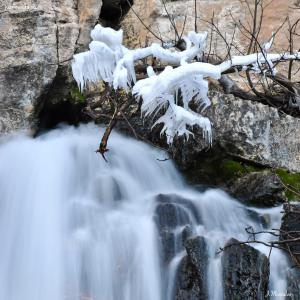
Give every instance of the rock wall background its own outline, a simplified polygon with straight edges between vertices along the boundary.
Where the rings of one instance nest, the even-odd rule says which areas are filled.
[[[99,18],[102,1],[96,0],[43,0],[39,1],[31,0],[19,1],[5,0],[0,3],[0,48],[1,58],[0,81],[0,132],[6,133],[22,128],[28,128],[34,109],[43,93],[50,87],[57,74],[58,67],[69,64],[65,61],[70,60],[77,49],[86,47],[89,41],[89,31]]]
[[[173,1],[167,0],[151,0],[147,1],[141,0],[136,0],[133,6],[134,12],[130,11],[123,22],[128,45],[135,47],[140,45],[144,45],[148,41],[158,41],[145,27],[141,22],[138,22],[137,13],[144,22],[157,36],[161,36],[165,40],[174,40],[174,29],[169,20],[169,15],[173,19],[180,35],[184,27],[184,33],[195,29],[195,9],[194,0],[177,0]],[[208,31],[207,23],[203,20],[209,21],[214,16],[215,22],[229,41],[233,33],[234,29],[233,23],[230,14],[238,21],[239,20],[244,23],[250,22],[251,17],[243,1],[237,0],[197,0],[197,29],[200,31]],[[262,42],[270,39],[271,35],[281,24],[288,15],[292,22],[296,20],[299,12],[296,8],[300,6],[299,0],[277,0],[269,4],[264,10],[264,19],[260,36]],[[288,25],[285,24],[281,33],[278,34],[275,42],[274,49],[286,49],[287,43],[287,37],[284,32]],[[241,46],[245,43],[245,39],[237,30],[235,36]],[[221,51],[226,49],[222,39],[218,39],[217,49]],[[249,1],[251,5],[252,10],[254,1]],[[263,1],[267,4],[272,1]],[[139,36],[138,40],[134,37]],[[186,21],[184,26],[185,16]]]
[[[57,0],[45,1],[27,0],[21,1],[3,0],[0,5],[0,51],[1,55],[0,80],[0,133],[7,133],[20,128],[28,128],[34,119],[34,111],[37,106],[43,106],[44,95],[54,88],[52,84],[56,78],[63,78],[68,81],[72,81],[70,74],[66,74],[72,56],[75,52],[85,50],[90,40],[89,31],[101,17],[104,24],[116,27],[129,9],[127,0],[102,1],[98,0]],[[133,7],[135,14],[131,9],[122,23],[127,45],[131,47],[142,45],[155,39],[137,18],[135,13],[158,35],[162,36],[166,40],[174,39],[174,31],[168,19],[168,13],[172,16],[180,33],[186,16],[185,32],[194,29],[194,23],[195,9],[193,0],[166,1],[166,10],[160,0],[135,0]],[[207,25],[199,19],[209,20],[214,13],[220,27],[225,31],[228,37],[232,34],[233,27],[228,15],[229,11],[238,19],[247,21],[247,14],[245,8],[239,0],[200,0],[197,6],[198,30],[207,30]],[[298,10],[292,7],[300,7],[299,0],[277,0],[265,10],[265,16],[262,33],[262,38],[269,38],[270,34],[288,14],[292,21],[296,18]],[[276,47],[283,48],[286,44],[286,35],[278,35]],[[224,45],[219,41],[217,47],[224,50]],[[237,38],[243,39],[237,33]]]

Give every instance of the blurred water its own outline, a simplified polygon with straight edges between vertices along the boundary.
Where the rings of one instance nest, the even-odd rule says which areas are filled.
[[[216,250],[232,236],[242,240],[248,237],[244,230],[246,226],[260,227],[245,212],[241,205],[231,199],[223,191],[213,190],[202,193],[191,190],[186,186],[170,161],[161,162],[157,160],[162,154],[139,142],[114,134],[109,141],[108,164],[96,152],[101,134],[101,130],[93,126],[84,126],[77,128],[58,129],[34,139],[22,135],[0,144],[0,299],[9,300],[164,300],[173,283],[163,284],[160,249],[158,242],[158,234],[153,216],[156,204],[155,196],[160,193],[177,193],[194,202],[203,220],[202,225],[191,219],[195,232],[209,239],[209,265],[208,269],[209,299],[222,299],[220,255],[216,255]],[[285,282],[281,273],[286,263],[281,253],[273,250],[271,265],[271,287],[278,290],[285,290]],[[280,223],[280,208],[266,210],[271,216],[270,228],[278,228]],[[175,279],[176,266],[184,254],[180,250],[171,262],[167,277]],[[269,248],[259,247],[262,252],[268,253]]]

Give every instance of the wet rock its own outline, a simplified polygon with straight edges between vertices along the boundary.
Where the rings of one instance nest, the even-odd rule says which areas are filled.
[[[289,203],[284,205],[284,214],[282,218],[280,239],[283,240],[287,240],[300,238],[300,205],[299,203],[295,203],[289,204]],[[292,242],[288,244],[290,248],[291,251],[294,252],[300,253],[300,241],[298,240],[299,241]],[[296,255],[296,256],[298,260],[300,259],[300,255]],[[300,278],[299,276],[299,280],[300,282]]]
[[[239,299],[240,300],[259,300],[265,299],[268,291],[269,269],[269,262],[266,256],[250,246],[243,244],[239,244],[226,247],[231,244],[239,243],[240,242],[234,239],[230,239],[226,244],[222,259],[223,276],[224,296],[225,300]]]
[[[200,223],[201,223],[201,217],[197,209],[192,201],[181,196],[176,194],[160,194],[156,197],[156,201],[160,203],[161,205],[168,204],[172,204],[176,206],[177,207],[182,207],[181,211],[185,211],[189,216],[188,218],[195,222]],[[184,220],[182,224],[185,224]],[[173,221],[169,220],[171,221],[169,222],[175,222]],[[183,217],[182,215],[181,218]]]
[[[253,220],[255,222],[259,224],[264,228],[268,228],[270,224],[271,221],[270,216],[269,214],[262,214],[254,210],[249,209],[245,209],[247,216]]]
[[[287,278],[287,297],[285,298],[292,300],[299,300],[300,298],[300,271],[296,269],[292,269],[288,271]]]
[[[254,172],[247,174],[242,177],[237,179],[234,183],[229,189],[232,196],[236,198],[244,204],[249,206],[266,207],[270,207],[278,205],[284,202],[286,198],[284,192],[285,188],[277,174],[267,171],[262,172]]]
[[[208,258],[205,239],[202,237],[198,236],[187,239],[185,246],[187,254],[182,260],[179,266],[177,275],[175,297],[176,300],[189,300],[208,299],[206,278],[207,270]]]
[[[161,194],[156,197],[158,204],[155,211],[155,220],[158,228],[162,249],[164,262],[168,263],[179,251],[183,250],[183,244],[188,237],[192,235],[193,231],[190,225],[200,222],[200,217],[196,209],[191,201],[174,194]]]
[[[185,226],[181,233],[182,239],[183,244],[185,244],[188,238],[192,236],[193,232],[193,229],[191,225],[186,225],[188,226]]]
[[[175,228],[177,227],[166,229],[168,228],[163,228],[159,230],[159,235],[163,252],[163,260],[165,264],[168,264],[175,256],[177,254],[184,249],[184,245],[188,238],[192,236],[193,234],[193,230],[191,226],[190,225],[186,225],[183,229],[181,228]]]
[[[164,229],[167,228],[174,228],[177,226],[184,225],[189,223],[189,217],[188,213],[184,207],[175,203],[162,203],[158,205],[156,209],[157,219],[159,226]]]

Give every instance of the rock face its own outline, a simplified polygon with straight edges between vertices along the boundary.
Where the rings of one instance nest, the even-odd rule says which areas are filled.
[[[89,40],[89,31],[99,17],[102,0],[91,0],[87,1],[79,0],[36,1],[28,0],[21,1],[3,0],[0,5],[1,20],[0,33],[1,56],[0,85],[0,133],[4,133],[28,126],[28,122],[41,95],[49,88],[55,77],[59,66],[69,64],[64,61],[70,60],[78,47],[85,48]]]
[[[208,259],[205,238],[198,236],[187,239],[185,246],[187,254],[182,260],[179,266],[178,271],[176,283],[175,300],[203,300],[208,299],[206,276],[207,272]]]
[[[282,168],[294,172],[300,172],[300,142],[298,137],[300,136],[300,119],[287,115],[281,115],[277,109],[258,103],[242,99],[216,91],[213,91],[209,94],[212,104],[204,113],[211,121],[213,142],[212,147],[204,142],[202,131],[194,127],[193,130],[194,136],[187,141],[175,138],[172,147],[168,147],[159,134],[161,129],[159,125],[152,129],[152,123],[144,122],[141,119],[139,114],[131,119],[131,123],[136,131],[139,135],[155,144],[165,148],[170,152],[180,168],[187,176],[195,178],[194,183],[204,183],[201,171],[207,172],[210,169],[215,167],[214,164],[218,164],[217,159],[224,157],[230,158],[263,168]],[[132,133],[126,122],[120,122],[118,125],[119,130],[131,134]],[[215,176],[219,175],[212,172],[210,176]]]
[[[123,27],[126,32],[128,45],[135,47],[141,44],[145,44],[147,40],[159,41],[137,19],[136,13],[158,38],[162,37],[166,41],[174,40],[175,32],[174,27],[169,20],[169,16],[173,19],[173,23],[175,24],[180,35],[183,28],[185,33],[195,29],[195,4],[194,0],[170,0],[164,1],[165,5],[159,0],[151,0],[147,1],[141,0],[135,0],[133,6],[134,12],[129,12],[123,23]],[[213,14],[218,23],[220,29],[226,28],[226,35],[229,41],[235,29],[230,14],[232,14],[236,20],[241,20],[243,23],[249,21],[250,15],[246,8],[241,1],[235,0],[203,0],[197,2],[197,18],[198,16],[197,29],[200,31],[208,30],[207,24],[201,20],[211,20]],[[260,37],[265,41],[269,39],[273,31],[282,23],[287,15],[293,20],[297,19],[297,12],[293,7],[297,6],[296,0],[276,0],[276,6],[268,6],[264,11],[264,21]],[[287,43],[286,38],[283,33],[280,33],[275,42],[277,47],[286,49]],[[235,37],[241,45],[245,42],[245,38],[239,32],[235,32]],[[220,38],[217,47],[222,51],[226,51],[226,46]],[[276,17],[274,14],[274,8],[276,8]],[[139,40],[134,38],[139,35]],[[252,7],[253,2],[249,2]]]
[[[213,104],[206,110],[206,115],[211,121],[213,129],[213,150],[219,147],[219,153],[233,157],[245,161],[263,166],[278,168],[285,168],[291,171],[300,172],[300,143],[298,137],[300,134],[300,120],[287,115],[280,115],[277,109],[258,103],[247,100],[242,100],[231,95],[227,95],[217,92],[210,92],[210,98]],[[180,166],[184,169],[192,168],[197,168],[197,159],[202,164],[203,153],[207,153],[208,145],[203,142],[202,133],[195,131],[195,138],[183,144],[176,143],[173,149],[173,153]]]
[[[263,207],[270,207],[278,205],[285,201],[285,195],[284,191],[285,189],[278,175],[268,171],[262,172],[254,172],[247,174],[242,177],[237,179],[230,189],[231,194],[240,201],[244,204],[252,206]]]
[[[229,96],[221,96],[217,94],[212,97],[212,106],[208,113],[208,117],[212,120],[214,131],[215,140],[226,150],[233,155],[239,156],[245,159],[273,167],[280,167],[299,172],[300,170],[300,143],[296,137],[300,135],[300,120],[287,115],[279,115],[278,110],[262,104],[246,101]]]
[[[223,276],[224,300],[230,300],[234,299],[245,300],[261,300],[265,299],[268,292],[269,268],[269,262],[266,256],[255,249],[247,245],[238,245],[235,245],[225,248],[222,258]],[[234,239],[232,239],[227,242],[226,246],[239,242]]]

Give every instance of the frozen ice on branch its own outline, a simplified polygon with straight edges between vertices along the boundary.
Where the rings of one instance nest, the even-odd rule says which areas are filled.
[[[121,88],[127,91],[131,90],[137,101],[142,101],[141,110],[142,116],[155,118],[159,112],[160,114],[153,126],[160,123],[164,124],[161,134],[165,134],[170,145],[175,136],[184,136],[188,138],[191,133],[190,129],[196,125],[202,128],[204,137],[210,144],[212,139],[211,126],[209,119],[191,110],[189,105],[191,101],[197,104],[200,112],[211,104],[208,96],[208,77],[219,79],[223,72],[238,66],[246,66],[256,73],[263,73],[269,70],[272,74],[275,73],[274,62],[282,60],[300,59],[300,53],[292,54],[288,53],[278,54],[267,54],[273,42],[273,36],[270,42],[263,47],[262,52],[243,56],[234,56],[229,60],[216,65],[200,62],[206,46],[207,33],[200,33],[190,32],[184,39],[186,46],[185,51],[178,51],[174,49],[166,49],[158,44],[154,43],[148,47],[130,50],[123,46],[123,30],[116,31],[110,28],[105,28],[98,24],[91,32],[92,41],[89,46],[89,51],[74,55],[72,66],[73,75],[80,89],[84,90],[89,84],[103,81],[109,84],[116,90]],[[147,69],[148,78],[137,81],[134,63],[151,56],[158,60],[165,68],[160,74],[156,74],[150,65]]]

